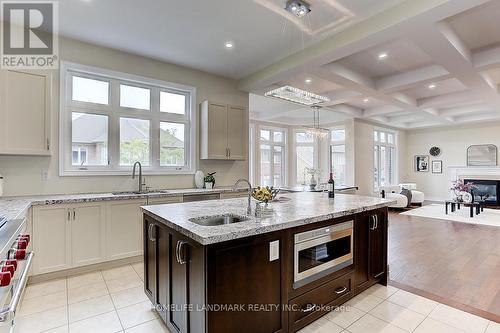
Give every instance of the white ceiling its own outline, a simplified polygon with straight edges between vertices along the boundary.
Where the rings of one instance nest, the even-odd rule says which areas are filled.
[[[60,33],[65,36],[202,70],[232,78],[238,79],[250,74],[302,48],[327,36],[345,29],[354,24],[404,0],[310,0],[313,12],[307,18],[299,19],[283,10],[284,0],[179,0],[60,0]],[[232,41],[236,47],[229,51],[224,48],[225,41]]]
[[[440,126],[454,126],[458,124],[500,120],[500,0],[422,0],[416,1],[408,0],[307,47],[241,80],[239,88],[260,94],[272,87],[288,84],[330,97],[331,101],[322,106],[337,111],[330,114],[332,121],[335,116],[367,119],[380,124],[407,129]],[[259,104],[260,112],[253,113],[252,117],[269,121],[283,121],[284,116],[289,122],[291,117],[304,118],[304,113],[295,113],[288,110],[281,112],[271,107],[264,108],[264,99]],[[303,83],[308,76],[314,81],[306,87]],[[388,56],[381,60],[378,55],[384,51]],[[316,87],[315,80],[321,83]]]

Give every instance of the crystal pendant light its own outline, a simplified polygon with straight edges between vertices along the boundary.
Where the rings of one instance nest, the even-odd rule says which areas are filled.
[[[325,128],[320,127],[320,111],[321,107],[317,105],[313,105],[312,107],[313,111],[313,126],[306,126],[304,127],[306,134],[310,135],[321,140],[327,137],[329,133],[329,130]]]

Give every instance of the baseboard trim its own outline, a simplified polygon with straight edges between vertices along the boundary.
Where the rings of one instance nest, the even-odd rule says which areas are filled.
[[[50,280],[61,278],[88,273],[100,270],[113,268],[129,264],[140,262],[144,259],[142,255],[132,257],[109,261],[91,265],[63,270],[55,272],[48,273],[30,276],[27,283],[30,284],[36,283],[43,282]]]

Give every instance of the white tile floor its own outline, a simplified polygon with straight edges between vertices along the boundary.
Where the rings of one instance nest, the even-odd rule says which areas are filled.
[[[118,332],[135,333],[169,333],[153,309],[143,290],[143,274],[142,263],[101,271],[35,284],[28,286],[17,316],[17,333],[36,333],[40,332],[53,333],[88,333],[114,333]],[[470,314],[392,287],[385,287],[377,285],[351,300],[341,309],[332,312],[300,331],[300,333],[396,333],[400,332],[431,333],[500,333],[500,325]]]

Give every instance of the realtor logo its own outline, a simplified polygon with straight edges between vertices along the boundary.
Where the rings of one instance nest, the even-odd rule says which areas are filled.
[[[57,35],[58,21],[58,3],[55,1],[1,1],[2,36],[1,47],[1,69],[11,68],[24,69],[54,69],[58,68],[58,39]]]

